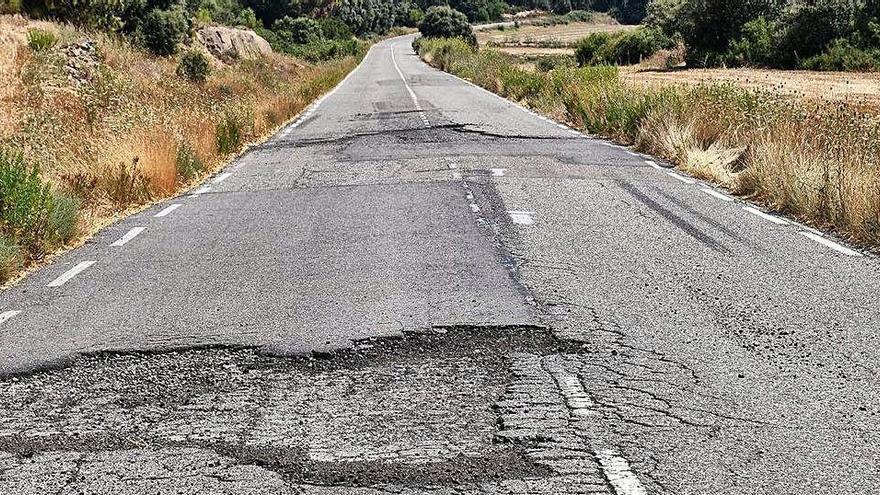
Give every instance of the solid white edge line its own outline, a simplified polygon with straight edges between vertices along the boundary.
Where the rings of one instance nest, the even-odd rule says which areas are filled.
[[[726,195],[709,188],[701,188],[701,191],[709,195],[721,200],[728,202],[733,202],[734,199]]]
[[[816,234],[811,232],[801,231],[800,234],[814,241],[830,248],[845,255],[850,256],[859,257],[863,256],[862,254]]]
[[[769,221],[775,224],[780,225],[789,225],[789,222],[781,218],[766,213],[751,206],[747,206],[742,209],[754,215]]]
[[[96,263],[96,261],[83,261],[73,267],[49,283],[46,287],[60,287],[80,273]]]
[[[135,227],[130,229],[127,233],[117,240],[111,244],[111,247],[119,247],[123,246],[144,231],[146,227]]]
[[[652,160],[646,160],[645,162],[652,167],[656,169],[660,170],[663,168],[654,161]]]
[[[181,204],[177,203],[178,204],[173,204],[167,207],[156,214],[155,213],[154,218],[161,218],[166,216],[181,206]]]
[[[673,172],[667,172],[667,175],[686,184],[694,184],[697,183],[693,180]]]
[[[19,310],[9,310],[1,313],[0,314],[0,324],[4,323],[5,322],[15,316],[21,313],[21,311]]]

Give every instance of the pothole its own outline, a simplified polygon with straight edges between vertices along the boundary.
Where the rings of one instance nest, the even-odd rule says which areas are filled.
[[[201,349],[158,354],[104,355],[83,357],[67,367],[4,380],[0,386],[0,487],[21,486],[48,472],[57,473],[62,487],[90,486],[165,477],[181,479],[180,466],[201,485],[250,481],[242,486],[324,487],[483,487],[526,480],[546,480],[567,474],[559,466],[574,463],[577,440],[566,432],[568,413],[551,378],[541,371],[541,359],[572,350],[541,327],[451,327],[394,338],[360,341],[347,350],[315,358],[278,358],[262,355],[251,349]],[[130,478],[130,464],[149,460],[152,474]],[[546,453],[563,445],[559,459]]]

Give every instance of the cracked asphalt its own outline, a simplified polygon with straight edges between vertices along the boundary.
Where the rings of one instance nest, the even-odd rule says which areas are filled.
[[[482,494],[880,494],[878,355],[880,262],[872,255],[848,256],[801,234],[806,228],[753,215],[742,201],[725,201],[646,163],[650,159],[550,122],[420,62],[405,37],[379,42],[345,83],[268,142],[246,152],[198,194],[181,196],[118,222],[0,295],[0,443],[0,494],[78,493]],[[133,228],[145,229],[121,246],[110,246]]]

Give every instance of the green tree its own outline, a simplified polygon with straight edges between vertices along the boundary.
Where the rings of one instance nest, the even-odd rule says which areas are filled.
[[[476,38],[466,16],[462,13],[449,7],[439,6],[437,7],[431,7],[426,13],[424,18],[420,24],[419,29],[422,35],[427,38],[461,38],[476,47]]]

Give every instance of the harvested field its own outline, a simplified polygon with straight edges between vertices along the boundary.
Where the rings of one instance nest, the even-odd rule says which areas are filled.
[[[574,22],[549,26],[522,24],[519,28],[491,29],[475,32],[481,46],[490,45],[508,47],[551,47],[556,48],[571,47],[579,40],[593,33],[600,32],[614,32],[624,30],[636,29],[638,26],[621,25],[609,17],[597,14],[593,22]]]
[[[880,74],[872,73],[791,71],[763,69],[715,69],[647,70],[637,67],[621,67],[621,74],[626,81],[644,86],[658,87],[673,84],[697,85],[711,83],[728,83],[740,87],[773,91],[794,97],[844,102],[858,106],[873,107],[880,107]]]

